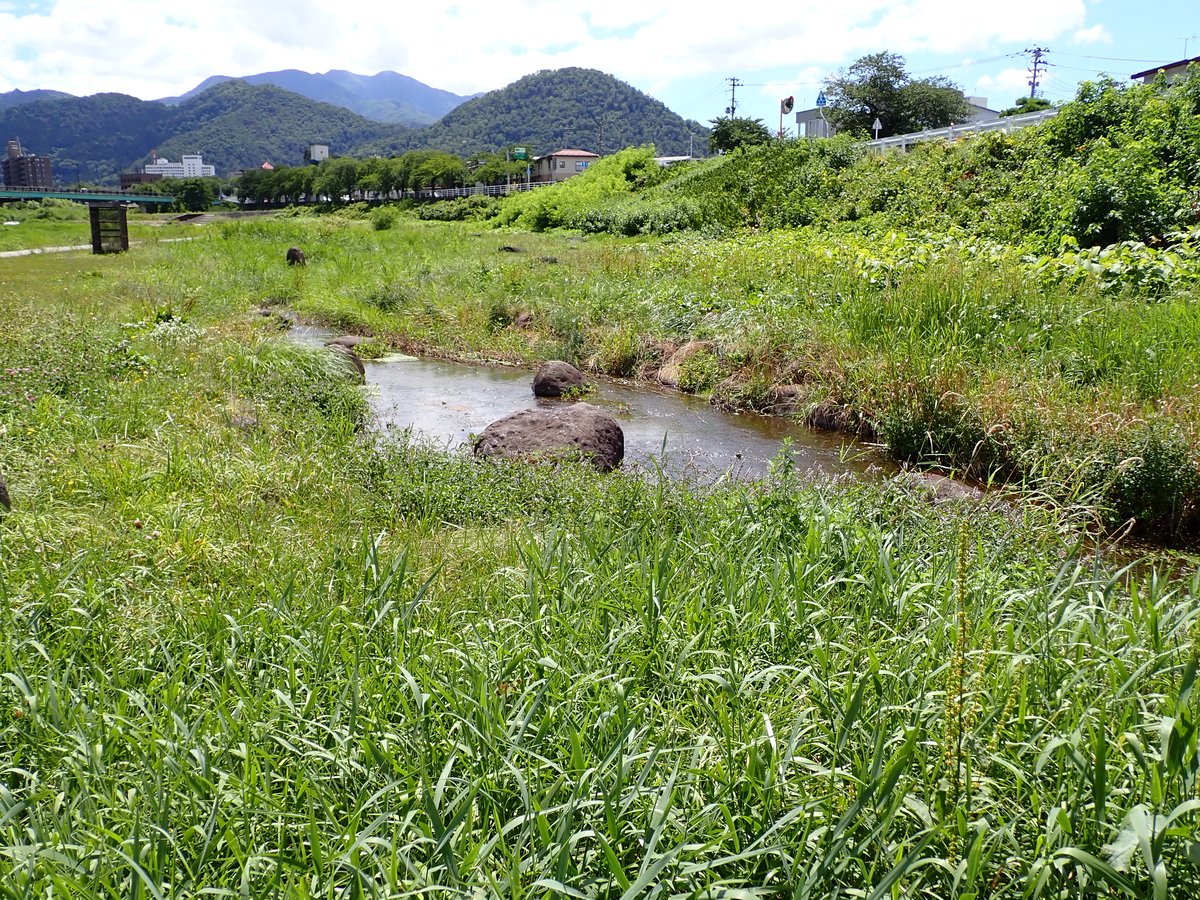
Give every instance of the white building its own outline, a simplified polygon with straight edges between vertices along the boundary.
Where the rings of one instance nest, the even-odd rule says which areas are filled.
[[[182,155],[180,163],[172,163],[166,158],[156,158],[154,162],[145,166],[143,170],[144,174],[157,174],[164,177],[183,178],[208,177],[216,175],[215,166],[203,164],[201,155]]]
[[[320,162],[329,158],[329,144],[324,144],[315,143],[307,146],[303,157],[307,160],[316,163]]]

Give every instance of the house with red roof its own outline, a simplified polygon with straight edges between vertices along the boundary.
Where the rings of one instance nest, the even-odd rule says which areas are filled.
[[[532,182],[560,182],[582,172],[592,163],[600,158],[598,154],[578,149],[563,149],[556,152],[535,158],[535,170],[531,177]]]

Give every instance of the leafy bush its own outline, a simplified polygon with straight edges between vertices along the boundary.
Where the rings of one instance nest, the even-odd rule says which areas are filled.
[[[382,205],[371,210],[370,219],[373,228],[377,231],[382,231],[390,229],[394,226],[399,217],[399,211],[394,205]]]
[[[580,174],[560,183],[513,195],[503,199],[495,219],[495,224],[538,231],[569,225],[573,216],[584,209],[630,192],[638,184],[657,178],[653,147],[627,149],[597,161]]]
[[[500,201],[496,198],[481,194],[472,196],[432,202],[416,207],[416,214],[419,219],[438,221],[463,221],[489,218],[497,213]]]

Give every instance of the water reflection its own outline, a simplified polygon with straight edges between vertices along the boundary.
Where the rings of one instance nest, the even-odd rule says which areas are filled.
[[[626,465],[661,466],[676,475],[688,474],[707,480],[726,474],[741,478],[760,478],[789,441],[791,459],[797,469],[832,476],[850,472],[859,477],[878,477],[890,466],[877,454],[845,435],[812,430],[780,417],[725,413],[700,399],[641,385],[602,379],[587,400],[615,416],[625,433]],[[531,391],[532,372],[522,369],[480,366],[392,355],[379,361],[366,360],[367,382],[377,390],[371,402],[383,428],[408,430],[456,447],[497,419],[520,410],[564,402],[535,398]],[[294,338],[306,344],[319,347],[334,334],[322,328],[294,328]]]

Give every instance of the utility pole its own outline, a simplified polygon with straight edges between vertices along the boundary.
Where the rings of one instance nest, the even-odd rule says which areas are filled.
[[[726,114],[732,117],[736,117],[737,106],[736,103],[736,88],[745,84],[735,77],[725,79],[730,83],[731,101],[730,106],[726,108]]]
[[[1040,74],[1039,70],[1042,65],[1043,55],[1049,51],[1045,48],[1036,47],[1032,49],[1027,49],[1023,52],[1033,55],[1032,75],[1029,82],[1031,90],[1030,94],[1030,98],[1036,98]]]

